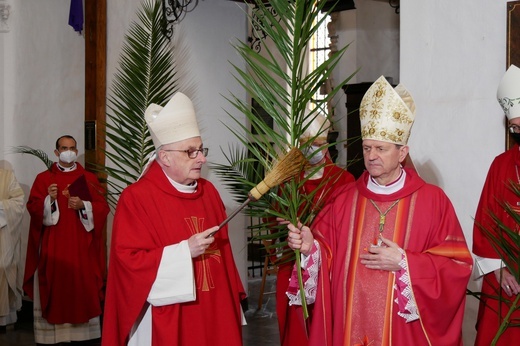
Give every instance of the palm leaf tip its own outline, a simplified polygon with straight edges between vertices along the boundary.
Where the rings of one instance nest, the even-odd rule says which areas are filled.
[[[272,188],[286,181],[300,173],[309,163],[299,148],[293,147],[292,149],[280,158],[278,162],[274,165],[272,169],[260,183],[253,188],[250,192],[251,197],[255,200],[259,199]]]
[[[40,149],[35,149],[28,146],[17,146],[12,148],[12,152],[14,153],[23,154],[27,154],[35,156],[41,160],[46,166],[48,170],[50,170],[52,166],[53,162],[48,156],[46,152]]]

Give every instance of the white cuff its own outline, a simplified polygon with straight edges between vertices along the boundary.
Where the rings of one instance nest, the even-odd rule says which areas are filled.
[[[156,279],[153,284],[147,300],[152,306],[161,306],[192,301],[196,300],[196,290],[192,260],[187,239],[179,243],[167,246],[164,248]]]
[[[474,279],[476,280],[482,276],[501,268],[505,266],[501,259],[487,258],[481,257],[475,255],[475,261]]]

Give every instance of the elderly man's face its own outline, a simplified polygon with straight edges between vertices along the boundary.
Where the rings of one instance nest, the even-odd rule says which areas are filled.
[[[363,149],[364,163],[366,168],[370,174],[376,181],[379,185],[386,185],[396,180],[400,174],[400,165],[406,157],[408,153],[408,146],[398,146],[394,144],[381,141],[371,140],[363,140]]]
[[[176,182],[181,184],[188,185],[192,183],[201,177],[201,171],[202,165],[206,163],[206,158],[201,151],[198,151],[196,157],[191,159],[185,151],[192,150],[198,150],[203,148],[203,144],[200,137],[195,137],[165,145],[159,151],[158,156],[167,175]]]

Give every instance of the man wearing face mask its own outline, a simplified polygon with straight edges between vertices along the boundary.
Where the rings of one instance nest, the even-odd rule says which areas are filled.
[[[483,231],[483,229],[492,231],[497,228],[497,222],[491,215],[496,215],[507,228],[519,231],[515,220],[506,213],[501,203],[505,202],[519,213],[520,199],[511,188],[511,183],[520,184],[519,166],[520,165],[520,70],[516,65],[511,65],[500,82],[497,93],[497,99],[508,120],[509,130],[516,144],[508,150],[495,158],[490,167],[482,192],[476,214],[473,235],[473,252],[476,256],[475,265],[477,279],[482,277],[482,295],[477,320],[477,333],[475,345],[489,345],[497,333],[499,325],[520,291],[520,284],[505,266],[500,257]],[[506,329],[496,345],[509,345],[517,343],[520,336],[520,329],[512,327]],[[487,298],[490,296],[500,296],[503,300],[501,312],[502,316],[498,316],[499,302],[496,298]],[[520,311],[516,310],[510,317],[510,321],[518,320],[520,316]]]
[[[314,116],[309,116],[304,123],[305,129],[304,134],[299,138],[302,145],[312,140],[312,145],[302,149],[311,166],[299,176],[301,180],[308,178],[303,184],[301,193],[308,195],[314,193],[312,197],[313,205],[309,212],[315,215],[323,206],[332,192],[337,188],[355,180],[353,175],[332,162],[328,150],[327,136],[331,127],[330,123],[324,115],[320,113]],[[294,261],[283,263],[278,266],[276,286],[276,307],[281,346],[297,345],[302,346],[307,345],[307,338],[301,309],[294,305],[289,306],[289,299],[286,293],[288,288]]]
[[[56,344],[74,341],[83,341],[83,344],[98,344],[101,334],[100,321],[106,265],[103,231],[109,208],[104,195],[104,191],[94,174],[87,171],[76,161],[78,152],[75,139],[71,136],[66,135],[57,139],[55,153],[59,160],[50,169],[38,174],[32,186],[27,205],[31,218],[23,289],[34,302],[34,324],[35,340],[37,344]]]

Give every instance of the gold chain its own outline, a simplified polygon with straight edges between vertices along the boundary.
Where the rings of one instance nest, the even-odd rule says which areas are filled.
[[[392,203],[392,205],[383,213],[380,209],[372,199],[369,199],[369,200],[379,213],[380,216],[379,221],[379,237],[377,245],[381,247],[382,242],[381,238],[386,220],[386,216],[389,211],[401,200],[399,199],[398,199]]]

